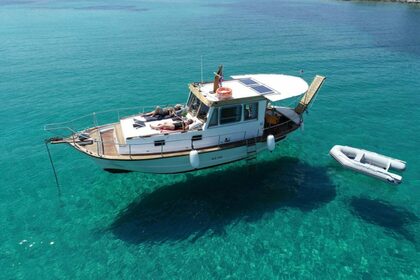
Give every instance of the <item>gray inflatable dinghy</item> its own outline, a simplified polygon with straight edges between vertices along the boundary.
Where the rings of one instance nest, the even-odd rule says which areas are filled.
[[[400,184],[402,180],[402,176],[390,172],[389,170],[392,169],[400,171],[404,171],[406,167],[406,162],[369,151],[346,146],[335,145],[330,151],[330,155],[346,168],[356,171],[392,184]]]

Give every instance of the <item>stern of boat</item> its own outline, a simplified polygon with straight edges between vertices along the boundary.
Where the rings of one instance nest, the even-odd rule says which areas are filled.
[[[265,121],[263,137],[265,139],[269,135],[273,135],[277,141],[278,140],[285,138],[287,134],[291,133],[300,127],[303,121],[302,117],[298,114],[292,109],[287,107],[272,106],[267,108],[265,114]]]

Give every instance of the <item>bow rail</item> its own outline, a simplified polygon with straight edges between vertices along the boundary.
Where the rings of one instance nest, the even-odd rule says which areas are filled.
[[[57,133],[58,130],[66,133],[57,135],[63,137],[67,137],[89,128],[95,128],[104,125],[117,122],[122,118],[126,118],[131,117],[148,112],[152,111],[158,106],[163,108],[171,105],[157,105],[153,106],[151,105],[149,106],[141,106],[129,107],[114,109],[106,110],[98,112],[95,112],[78,117],[68,121],[62,122],[52,123],[44,125],[44,131]]]

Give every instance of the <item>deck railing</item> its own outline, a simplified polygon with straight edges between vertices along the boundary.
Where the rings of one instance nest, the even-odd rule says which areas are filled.
[[[95,112],[78,117],[69,121],[48,124],[44,125],[44,130],[50,132],[54,132],[56,136],[64,137],[68,137],[77,132],[83,131],[89,128],[101,126],[109,123],[113,123],[117,122],[122,118],[139,115],[144,113],[153,111],[157,106],[138,106],[107,110]],[[169,106],[167,105],[158,105],[162,108]]]
[[[97,145],[97,155],[101,157],[107,155],[104,150],[105,145],[112,145],[119,146],[128,147],[128,153],[121,154],[124,156],[131,156],[138,155],[140,154],[132,151],[140,150],[147,150],[141,147],[146,147],[149,149],[159,147],[151,152],[147,153],[141,153],[141,155],[145,155],[149,154],[151,155],[160,154],[163,158],[164,153],[177,152],[185,150],[196,149],[200,148],[205,146],[195,143],[202,141],[206,141],[206,143],[213,143],[207,146],[210,147],[219,147],[224,144],[234,143],[240,141],[245,141],[257,138],[257,137],[246,138],[247,131],[240,131],[242,132],[228,133],[212,136],[207,136],[201,140],[185,139],[181,139],[165,141],[165,144],[157,146],[154,146],[154,142],[144,143],[137,143],[121,144],[115,141],[106,141],[95,139],[94,141]],[[232,137],[233,134],[237,136],[234,141],[225,141],[224,138],[228,137]],[[173,146],[178,147],[178,149],[174,149]]]
[[[260,138],[265,136],[265,132],[279,129],[275,135],[276,139],[280,138],[297,129],[301,125],[295,124],[292,120],[288,120],[279,124],[264,128],[261,135],[259,128],[256,132],[255,136],[248,137],[250,131],[243,131],[212,136],[207,136],[201,140],[194,140],[193,138],[187,139],[181,139],[165,141],[165,144],[159,146],[160,148],[155,149],[151,152],[147,153],[143,152],[142,153],[134,152],[140,150],[146,150],[145,146],[149,150],[154,147],[154,142],[142,143],[131,143],[123,144],[116,141],[105,141],[98,139],[94,139],[94,143],[96,143],[96,152],[99,157],[108,156],[110,155],[105,152],[105,145],[113,145],[117,146],[128,147],[128,153],[120,154],[123,156],[128,156],[130,157],[138,155],[154,155],[159,154],[162,158],[165,153],[176,152],[204,147],[204,146],[197,144],[201,141],[205,141],[207,143],[212,143],[205,147],[220,147],[223,145],[244,141],[246,145],[257,143]],[[226,141],[225,138],[233,138],[236,134],[233,141]],[[279,130],[283,126],[288,128]],[[178,146],[178,149],[174,149],[174,146]],[[178,144],[184,143],[182,147]]]
[[[301,126],[295,123],[291,120],[286,121],[278,124],[264,127],[261,132],[259,128],[256,133],[257,137],[249,137],[249,131],[247,137],[247,131],[243,131],[213,136],[207,136],[201,140],[188,139],[170,140],[165,140],[165,144],[160,146],[159,152],[154,149],[154,143],[120,143],[116,141],[103,141],[98,130],[98,139],[93,140],[96,145],[96,154],[99,156],[106,156],[105,145],[115,145],[115,147],[124,148],[128,147],[128,154],[124,153],[123,155],[132,156],[138,154],[139,147],[149,147],[149,151],[152,146],[153,151],[145,154],[155,154],[160,153],[162,157],[164,153],[181,151],[182,150],[194,149],[196,147],[202,147],[198,142],[215,143],[211,146],[219,147],[223,144],[227,144],[240,141],[244,141],[252,143],[256,142],[258,137],[265,137],[269,134],[273,134],[278,139]],[[122,118],[135,116],[147,112],[154,110],[157,106],[136,106],[91,113],[65,122],[48,124],[44,126],[44,130],[50,132],[54,131],[57,136],[71,138],[74,145],[78,142],[78,133],[85,131],[89,128],[98,128],[107,124],[111,124],[117,122]],[[184,149],[180,148],[175,150],[171,147],[182,142],[185,143]],[[232,141],[225,141],[226,136],[236,139]],[[84,129],[78,129],[75,127],[84,127]],[[65,132],[62,134],[56,133],[59,131]],[[170,133],[180,133],[178,130]],[[241,137],[233,137],[234,134]]]

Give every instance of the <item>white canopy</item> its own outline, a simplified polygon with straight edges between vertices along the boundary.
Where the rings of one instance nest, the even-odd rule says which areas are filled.
[[[243,83],[246,86],[252,89],[261,95],[273,102],[278,101],[297,96],[304,94],[308,89],[308,85],[302,78],[298,77],[280,74],[248,74],[244,75],[236,75],[231,78],[236,79]]]

